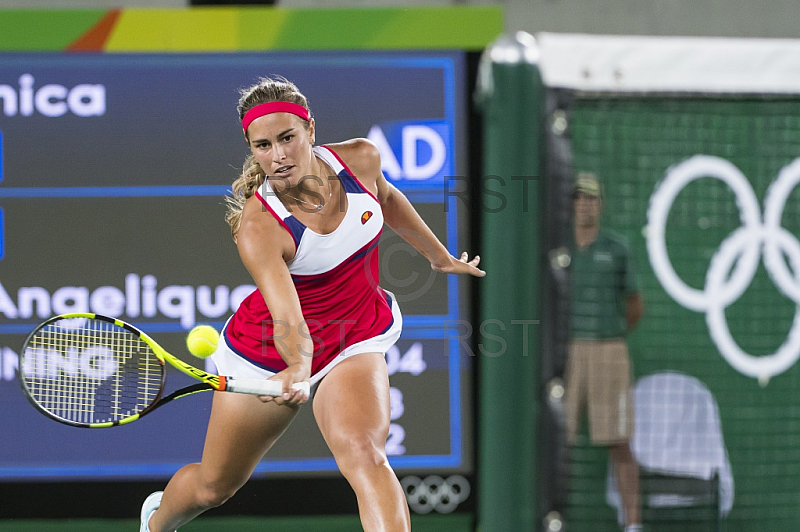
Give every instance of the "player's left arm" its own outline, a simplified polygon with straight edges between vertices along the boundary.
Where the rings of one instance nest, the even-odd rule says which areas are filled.
[[[465,251],[458,259],[453,257],[420,216],[407,197],[392,184],[387,181],[381,170],[380,154],[376,146],[368,139],[357,139],[349,143],[348,155],[352,162],[348,164],[363,185],[376,196],[381,205],[385,223],[419,252],[428,259],[433,270],[445,273],[468,274],[481,277],[486,273],[478,268],[480,257],[476,256],[471,259]]]

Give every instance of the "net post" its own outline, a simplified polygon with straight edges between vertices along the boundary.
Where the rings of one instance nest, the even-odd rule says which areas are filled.
[[[540,351],[539,317],[541,300],[539,280],[542,254],[540,243],[542,221],[542,153],[544,89],[539,68],[539,50],[534,37],[523,32],[500,37],[484,51],[479,70],[476,102],[482,110],[484,137],[484,173],[480,180],[482,230],[481,253],[489,275],[480,282],[478,377],[479,390],[478,457],[478,530],[538,530],[537,426],[540,408],[538,374]]]

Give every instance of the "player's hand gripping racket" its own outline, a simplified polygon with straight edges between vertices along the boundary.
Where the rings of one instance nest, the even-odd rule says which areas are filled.
[[[90,313],[76,313],[56,316],[39,325],[26,339],[20,358],[20,378],[24,392],[35,407],[49,417],[63,423],[78,427],[103,428],[130,423],[174,399],[198,392],[211,390],[275,396],[282,395],[282,384],[279,380],[238,379],[210,374],[192,366],[167,352],[144,332],[120,320]],[[200,382],[183,388],[164,396],[166,373],[165,361]],[[309,384],[305,382],[294,384],[295,388],[309,394]]]

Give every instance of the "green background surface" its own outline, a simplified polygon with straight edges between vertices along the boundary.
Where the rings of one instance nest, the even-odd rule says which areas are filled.
[[[636,377],[673,369],[696,377],[708,387],[718,402],[725,442],[731,462],[735,486],[734,506],[726,522],[726,530],[741,532],[770,530],[795,531],[800,523],[800,409],[796,394],[800,384],[800,369],[796,364],[762,388],[755,379],[740,374],[721,356],[708,331],[704,314],[683,308],[663,289],[649,262],[644,231],[650,197],[669,167],[700,153],[730,160],[749,179],[763,214],[765,193],[781,169],[800,155],[800,101],[793,99],[730,98],[600,99],[585,98],[574,101],[569,118],[575,171],[595,170],[606,188],[603,223],[627,236],[635,259],[645,304],[645,315],[629,342]],[[719,250],[720,243],[741,224],[733,191],[717,179],[704,178],[687,185],[676,198],[667,221],[667,249],[675,271],[690,287],[702,289],[712,256]],[[780,292],[767,273],[762,260],[754,278],[740,299],[725,310],[733,337],[744,351],[758,357],[774,353],[787,338],[797,306]],[[618,530],[613,512],[605,503],[606,450],[583,445],[573,449],[569,520],[570,532]],[[800,186],[791,192],[782,217],[782,226],[794,235],[800,234]]]

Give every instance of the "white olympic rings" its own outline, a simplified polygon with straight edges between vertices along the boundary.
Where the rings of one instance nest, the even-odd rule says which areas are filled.
[[[467,499],[471,490],[468,480],[460,475],[449,476],[446,480],[439,476],[434,475],[421,479],[416,476],[405,476],[401,481],[409,506],[417,514],[427,514],[434,510],[444,514],[454,512],[459,504]]]
[[[783,168],[765,196],[763,223],[756,195],[747,179],[736,166],[724,159],[712,156],[696,155],[670,169],[651,197],[647,217],[647,250],[654,272],[664,288],[674,300],[688,309],[705,313],[710,333],[722,356],[741,374],[761,379],[768,379],[789,369],[800,357],[800,243],[796,236],[780,226],[785,205],[791,192],[800,182],[800,157]],[[702,291],[689,286],[676,274],[668,256],[665,236],[667,219],[674,200],[683,188],[693,181],[704,177],[715,178],[725,183],[733,190],[740,213],[741,226],[724,239],[711,260]],[[785,342],[771,355],[753,356],[743,351],[732,337],[725,316],[725,309],[739,299],[753,280],[763,253],[766,270],[778,289],[797,306],[791,329]],[[784,255],[791,265],[791,269],[787,266]]]

